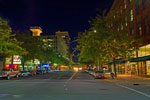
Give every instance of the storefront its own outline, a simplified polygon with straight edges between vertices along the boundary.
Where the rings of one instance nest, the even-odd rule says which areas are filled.
[[[21,65],[21,60],[20,56],[16,55],[15,54],[12,58],[12,56],[8,57],[5,58],[5,64],[4,69],[7,70],[13,69],[14,70],[19,70],[19,66]]]
[[[31,60],[30,61],[26,61],[24,66],[24,70],[27,71],[36,71],[37,69],[38,64],[36,63],[35,65],[35,61]]]
[[[120,74],[125,74],[125,64],[117,64],[117,72]]]
[[[150,76],[150,61],[147,61],[146,64],[147,71],[147,75]]]
[[[116,60],[115,64],[116,62],[116,70],[118,74],[125,74],[126,71],[125,62],[126,61]],[[111,72],[114,72],[114,63],[112,61],[108,63],[109,69],[111,69]]]
[[[5,65],[4,69],[8,71],[11,69],[14,69],[12,70],[17,71],[19,69],[17,64],[5,64]]]

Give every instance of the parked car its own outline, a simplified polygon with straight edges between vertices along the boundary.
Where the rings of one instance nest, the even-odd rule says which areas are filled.
[[[95,71],[93,75],[95,79],[104,79],[105,78],[104,75],[103,71]]]
[[[94,71],[89,71],[89,74],[93,76],[94,75]]]
[[[88,73],[93,76],[94,72],[94,70],[92,69],[90,69],[89,68]]]
[[[10,71],[2,70],[4,71],[0,71],[0,77],[5,78],[9,80],[10,78],[14,77],[18,78],[21,74],[20,71],[15,71],[12,69],[8,70]]]
[[[30,72],[26,71],[21,71],[21,76],[23,77],[31,75],[30,74]]]
[[[36,75],[36,71],[30,71],[30,74],[31,76]]]
[[[3,72],[1,70],[0,73],[0,79],[2,76]]]
[[[43,74],[43,71],[42,70],[38,70],[37,69],[36,74],[40,75],[38,74]]]

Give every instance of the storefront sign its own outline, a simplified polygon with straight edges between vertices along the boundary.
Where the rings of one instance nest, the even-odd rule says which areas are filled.
[[[7,57],[6,60],[5,64],[6,63],[7,64],[11,64],[12,62],[12,56],[11,57]]]
[[[13,64],[21,64],[21,60],[20,56],[16,55],[12,58],[15,58],[13,60]]]
[[[34,64],[40,64],[40,61],[37,59],[35,59],[34,62]]]

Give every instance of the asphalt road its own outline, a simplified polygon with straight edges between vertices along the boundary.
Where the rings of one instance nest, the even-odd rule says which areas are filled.
[[[124,84],[118,84],[113,82],[113,83],[107,80],[96,79],[96,80],[91,76],[86,73],[82,73],[62,72],[54,72],[56,73],[51,73],[42,75],[38,75],[31,77],[27,77],[18,79],[4,80],[0,80],[0,100],[150,100],[150,94],[147,93],[149,92],[141,91],[139,88],[141,88],[141,90],[146,87],[137,87],[138,89],[137,91],[135,87],[131,87],[131,86]],[[150,91],[150,87],[148,87]]]

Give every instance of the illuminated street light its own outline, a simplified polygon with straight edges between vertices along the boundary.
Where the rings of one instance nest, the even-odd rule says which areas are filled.
[[[98,31],[94,30],[95,33]]]

